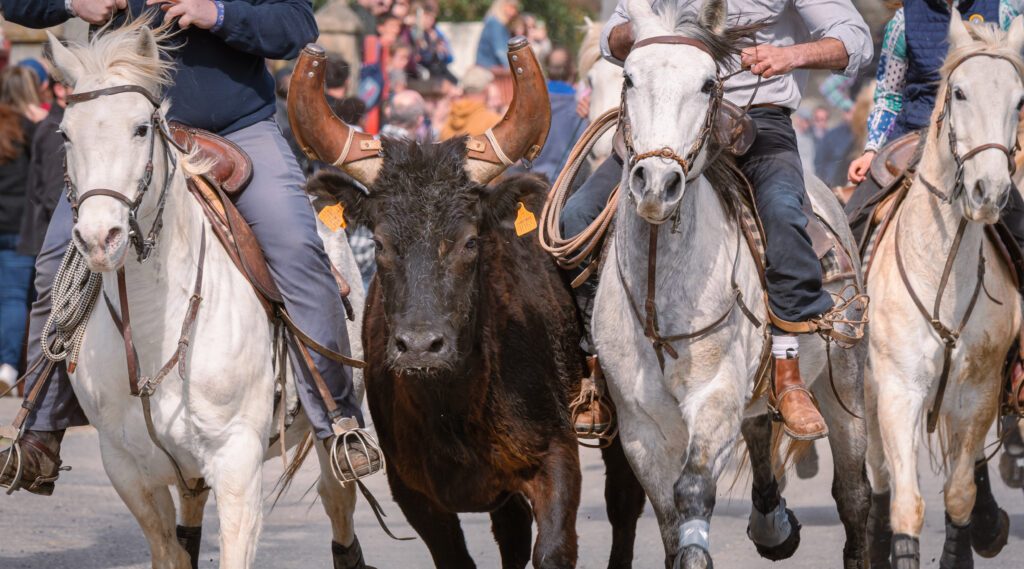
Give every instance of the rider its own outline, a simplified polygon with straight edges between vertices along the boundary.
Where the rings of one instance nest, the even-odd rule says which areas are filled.
[[[906,134],[927,128],[936,100],[941,68],[948,49],[946,38],[949,29],[950,13],[946,0],[925,0],[908,3],[898,9],[885,28],[874,96],[874,105],[868,117],[868,134],[864,154],[849,166],[848,176],[852,183],[864,182],[874,157],[885,144]],[[1024,13],[1024,0],[959,0],[956,7],[964,20],[974,23],[997,23],[1004,30],[1008,29],[1014,18]],[[1024,250],[1024,201],[1019,192],[1012,191],[1000,217],[1020,247]],[[857,190],[846,211],[854,211],[872,197],[871,192]],[[1015,394],[1024,377],[1024,369],[1019,362],[1015,364],[1010,394]]]
[[[345,321],[345,311],[308,199],[303,190],[304,178],[293,154],[274,120],[275,104],[274,82],[263,60],[294,58],[307,43],[315,40],[318,32],[309,0],[0,0],[6,19],[35,28],[55,26],[76,15],[96,26],[115,18],[123,18],[122,8],[139,17],[149,6],[158,5],[166,14],[156,16],[155,26],[165,17],[178,18],[177,48],[168,53],[176,62],[175,81],[165,95],[172,101],[167,118],[217,133],[238,144],[251,157],[254,169],[251,183],[237,199],[236,206],[252,227],[293,320],[313,340],[337,352],[350,353]],[[64,365],[59,365],[28,420],[22,442],[24,472],[22,486],[35,494],[50,495],[58,472],[60,444],[66,428],[88,423],[74,395]],[[40,341],[43,326],[50,313],[50,287],[71,237],[72,215],[68,202],[62,199],[55,211],[36,263],[36,289],[40,297],[32,307],[28,351],[30,362],[41,357]],[[362,420],[349,369],[314,352],[314,360],[343,416]],[[318,438],[330,445],[335,439],[333,425],[308,370],[296,364],[300,382],[299,397]],[[349,448],[352,463],[338,466],[353,476],[366,476],[380,470],[381,460],[374,450],[352,444]],[[0,475],[0,484],[12,482],[14,461]],[[29,386],[48,378],[28,377]],[[0,465],[8,463],[7,451],[0,455]]]
[[[739,62],[746,71],[725,81],[725,98],[740,106],[751,104],[749,113],[758,126],[758,136],[748,152],[737,163],[756,189],[756,203],[766,234],[766,276],[770,311],[774,314],[772,331],[773,379],[768,403],[780,414],[787,434],[806,441],[826,436],[829,430],[799,375],[797,333],[833,307],[833,301],[823,286],[821,269],[806,229],[808,220],[802,210],[805,197],[803,171],[790,115],[798,108],[808,69],[829,69],[853,76],[872,59],[872,46],[869,28],[849,0],[730,0],[730,25],[764,23],[757,35],[757,45],[744,49]],[[578,234],[600,213],[610,192],[621,177],[622,162],[613,154],[567,202],[561,221],[564,235]],[[601,46],[605,58],[621,67],[635,40],[625,1],[621,0],[603,30]],[[668,1],[675,1],[693,13],[701,8],[700,0],[649,0],[656,12]],[[581,306],[592,304],[593,286],[577,288]]]

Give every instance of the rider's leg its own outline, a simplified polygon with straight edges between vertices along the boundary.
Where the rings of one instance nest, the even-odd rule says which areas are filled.
[[[580,311],[584,329],[584,337],[580,347],[591,356],[588,360],[591,375],[585,379],[582,393],[572,406],[575,428],[579,435],[590,438],[609,431],[613,417],[613,411],[607,400],[602,404],[604,385],[591,332],[591,321],[598,280],[593,276],[573,290],[575,299]],[[621,179],[623,163],[614,152],[611,157],[605,160],[583,184],[566,202],[560,220],[562,235],[567,236],[577,235],[586,229],[602,212],[609,196]],[[576,278],[588,264],[597,261],[592,258],[584,263],[580,268],[569,272],[570,278]]]
[[[239,211],[250,225],[267,259],[271,273],[282,294],[287,310],[300,329],[315,341],[337,352],[350,354],[346,325],[346,314],[324,245],[318,234],[311,204],[303,189],[304,177],[292,153],[275,122],[266,120],[226,136],[249,154],[254,166],[253,180],[236,202]],[[316,368],[324,379],[343,417],[355,417],[362,423],[361,409],[354,393],[351,372],[343,366],[310,350]],[[303,365],[293,365],[300,378],[299,397],[318,439],[332,440],[334,418],[329,416],[312,377]],[[363,463],[368,458],[371,472],[380,468],[379,456],[353,458],[353,462]],[[303,361],[293,348],[293,362]],[[362,454],[361,450],[353,448],[353,454]]]
[[[1024,252],[1024,199],[1016,188],[1011,188],[1008,201],[1001,214],[1001,220],[1006,226],[1020,249]],[[1018,361],[1014,363],[1006,401],[1008,410],[1018,406],[1024,409],[1024,356],[1024,333],[1022,335],[1019,351]],[[1022,292],[1024,292],[1024,281],[1021,285]]]
[[[755,108],[750,111],[758,127],[758,136],[749,151],[739,161],[739,165],[755,189],[757,206],[765,232],[767,265],[766,276],[770,310],[781,320],[800,324],[821,315],[832,307],[832,300],[823,287],[821,269],[806,229],[808,221],[803,211],[805,192],[802,166],[789,113],[779,108]],[[775,329],[773,337],[773,381],[770,403],[780,413],[786,432],[796,438],[809,440],[827,435],[827,427],[799,375],[797,336],[786,336],[782,330]]]
[[[28,417],[22,446],[24,470],[21,485],[36,494],[49,495],[53,490],[53,482],[48,482],[32,488],[32,484],[38,477],[49,478],[56,476],[59,461],[48,455],[43,448],[59,458],[60,442],[67,427],[89,424],[76,399],[63,362],[57,364],[48,378],[41,376],[42,365],[26,379],[26,392],[30,392],[37,382],[49,380],[37,399],[35,409]],[[70,206],[66,200],[60,199],[49,224],[44,242],[35,264],[36,273],[35,284],[38,297],[31,309],[27,351],[27,358],[30,365],[43,357],[40,343],[43,327],[50,314],[50,294],[53,280],[70,240],[73,222]],[[13,460],[0,475],[0,483],[7,484],[13,475],[14,464]],[[0,454],[0,468],[8,463],[8,450]]]

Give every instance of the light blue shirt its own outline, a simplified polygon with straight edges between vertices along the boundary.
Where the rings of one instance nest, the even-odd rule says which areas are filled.
[[[870,30],[860,14],[849,0],[728,0],[729,16],[727,20],[730,26],[750,24],[765,21],[769,24],[756,35],[757,43],[783,47],[829,38],[836,39],[843,44],[849,57],[848,66],[840,72],[848,76],[855,76],[872,61],[873,50]],[[794,109],[799,107],[809,70],[797,70],[792,73],[763,80],[753,100],[753,104],[774,104]],[[727,81],[725,98],[738,105],[747,105],[759,78],[748,71],[738,74]],[[602,33],[601,50],[606,59],[621,66],[622,62],[612,56],[607,41],[612,28],[630,21],[625,0],[620,0],[614,12],[606,23]],[[650,0],[656,12],[667,2],[676,1],[696,17],[704,0]],[[732,69],[739,69],[738,60]]]

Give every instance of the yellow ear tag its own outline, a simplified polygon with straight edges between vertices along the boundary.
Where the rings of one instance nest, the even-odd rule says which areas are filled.
[[[520,237],[533,231],[538,227],[535,215],[527,209],[523,203],[519,201],[517,217],[515,221],[515,229],[518,237]]]
[[[318,215],[319,219],[333,232],[346,228],[347,224],[344,217],[344,207],[339,203],[322,208]]]

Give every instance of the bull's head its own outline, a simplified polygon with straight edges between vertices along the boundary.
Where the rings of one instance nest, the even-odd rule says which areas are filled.
[[[456,139],[435,145],[391,140],[378,141],[349,127],[328,109],[323,90],[325,55],[319,46],[307,46],[296,64],[289,92],[289,114],[294,135],[307,155],[331,163],[370,189],[367,195],[338,170],[322,170],[306,187],[311,194],[336,199],[343,205],[348,223],[368,226],[373,231],[378,271],[373,294],[381,294],[389,334],[386,356],[391,367],[400,373],[425,375],[457,366],[478,335],[476,313],[481,300],[481,276],[487,263],[502,263],[500,241],[517,238],[512,226],[521,202],[537,213],[547,185],[534,178],[518,178],[493,186],[485,185],[520,158],[534,159],[545,142],[550,124],[550,105],[540,68],[525,39],[510,40],[509,57],[516,88],[514,99],[504,118],[483,136]]]

